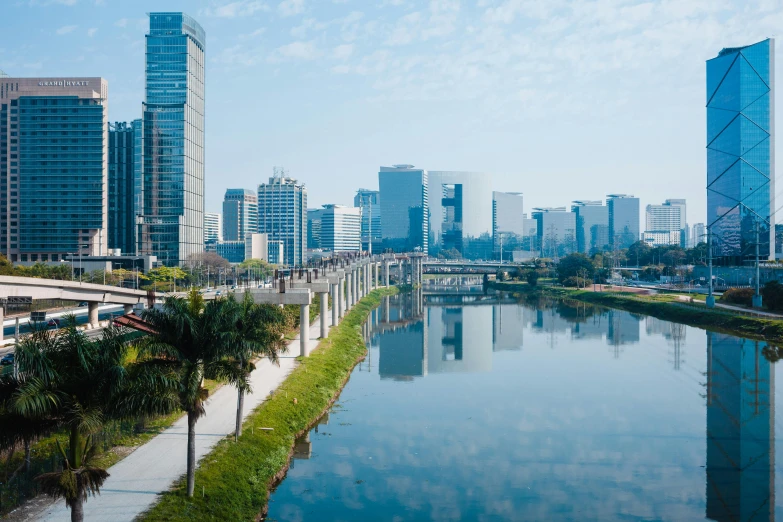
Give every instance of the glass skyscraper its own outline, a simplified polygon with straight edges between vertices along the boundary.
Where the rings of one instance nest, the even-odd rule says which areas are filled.
[[[428,251],[429,227],[428,174],[426,170],[416,168],[412,165],[395,165],[391,167],[380,167],[379,176],[379,185],[381,200],[381,223],[382,245],[384,249],[390,249],[397,252],[409,252],[418,249],[426,253]]]
[[[590,201],[582,200],[572,202],[571,211],[575,214],[576,226],[576,234],[577,248],[578,252],[588,254],[602,251],[609,243],[609,226],[608,207],[603,205],[601,201]]]
[[[135,253],[136,246],[135,235],[136,200],[135,196],[136,184],[136,148],[135,140],[137,136],[135,123],[117,122],[109,125],[108,166],[108,248],[113,249],[120,249],[122,253]]]
[[[750,46],[722,49],[716,57],[707,61],[707,226],[713,234],[713,252],[726,263],[740,264],[746,256],[755,255],[755,238],[757,225],[760,231],[760,253],[762,257],[774,257],[774,178],[774,39],[768,39]]]
[[[381,241],[381,226],[380,195],[379,191],[360,188],[354,197],[354,206],[362,208],[362,251],[373,251],[373,248],[379,249]]]
[[[258,206],[257,193],[251,190],[245,189],[227,189],[224,197],[223,208],[223,241],[243,241],[248,233],[256,233],[258,228]]]
[[[537,222],[537,245],[540,249],[540,256],[554,259],[576,252],[576,215],[572,212],[567,211],[565,207],[556,208],[533,208],[532,216]]]
[[[139,236],[139,253],[156,255],[165,265],[176,265],[204,250],[204,160],[205,32],[194,19],[184,13],[164,12],[150,14],[150,30],[146,37],[146,101],[143,106],[143,215],[138,218]]]
[[[617,249],[627,248],[640,239],[640,200],[632,195],[618,194],[607,195],[607,200],[609,227],[609,243],[612,248]]]
[[[283,246],[283,263],[292,266],[300,266],[304,264],[308,247],[307,238],[307,191],[304,185],[287,176],[284,169],[276,168],[274,177],[269,178],[269,183],[258,185],[258,232],[267,234],[270,242],[281,241]]]
[[[428,191],[433,197],[429,200],[430,216],[430,241],[429,250],[433,255],[442,250],[456,250],[466,259],[490,259],[493,251],[492,232],[493,201],[491,186],[491,176],[487,173],[448,171],[428,171]]]
[[[26,263],[60,261],[69,254],[100,255],[106,253],[107,237],[107,140],[108,130],[107,113],[108,83],[101,78],[12,78],[0,73],[0,250],[13,262]]]

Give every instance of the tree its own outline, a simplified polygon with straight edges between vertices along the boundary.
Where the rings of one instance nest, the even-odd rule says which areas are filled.
[[[118,410],[115,401],[128,382],[128,373],[125,365],[129,350],[121,330],[113,326],[107,327],[99,341],[89,341],[83,332],[77,329],[75,320],[72,316],[66,319],[66,326],[56,332],[43,327],[33,330],[32,334],[22,339],[16,350],[18,376],[0,377],[0,446],[6,448],[13,447],[19,435],[14,432],[21,428],[26,437],[41,436],[54,429],[65,429],[68,439],[65,448],[56,440],[63,467],[62,471],[46,473],[36,477],[42,491],[56,499],[63,498],[70,509],[72,521],[81,521],[83,517],[83,504],[89,496],[98,494],[108,475],[107,471],[94,465],[96,446],[91,436],[101,429],[107,420],[141,413],[154,414],[160,410]]]
[[[205,304],[201,295],[194,288],[186,299],[172,296],[166,298],[161,310],[151,309],[143,311],[142,317],[155,333],[139,342],[140,355],[144,360],[142,364],[153,368],[166,378],[167,387],[137,387],[128,399],[132,403],[146,403],[151,395],[175,396],[179,407],[187,413],[188,431],[187,470],[187,496],[193,497],[195,482],[195,427],[198,419],[206,413],[204,405],[209,393],[204,386],[204,379],[211,379],[231,384],[245,391],[249,389],[246,370],[229,360],[238,356],[234,344],[235,339],[236,313],[227,299],[216,299]]]
[[[774,280],[766,283],[761,290],[764,305],[771,310],[779,310],[783,309],[783,284]]]
[[[208,267],[212,271],[216,271],[221,268],[226,269],[231,267],[230,262],[215,252],[208,252],[204,252],[191,254],[187,261],[187,265],[193,268],[200,267]]]
[[[525,278],[527,282],[530,286],[536,286],[539,278],[539,274],[537,270],[535,269],[531,269],[526,272]]]
[[[231,294],[227,300],[227,306],[232,307],[235,325],[232,342],[234,353],[230,359],[237,368],[245,374],[245,381],[249,380],[250,373],[256,368],[252,360],[259,357],[265,357],[275,364],[279,364],[278,354],[286,351],[287,347],[284,335],[291,326],[290,316],[277,306],[255,304],[250,293],[245,291],[243,301],[239,304]],[[245,389],[238,386],[238,394],[235,439],[241,437]]]
[[[594,272],[594,267],[592,262],[585,254],[579,253],[574,253],[566,256],[561,259],[557,266],[557,270],[559,282],[562,283],[569,277],[580,277],[586,279],[592,279]]]
[[[638,241],[629,246],[625,257],[630,261],[634,263],[638,266],[643,266],[648,263],[650,253],[652,249],[648,244],[643,241]]]
[[[149,281],[156,287],[160,284],[164,288],[166,284],[173,285],[174,289],[176,288],[176,281],[184,279],[188,276],[185,271],[178,267],[160,266],[149,270],[146,274],[140,274],[139,277],[144,280]]]

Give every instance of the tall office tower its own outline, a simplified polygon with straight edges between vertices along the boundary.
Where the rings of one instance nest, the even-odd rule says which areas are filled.
[[[204,243],[215,243],[223,240],[222,231],[222,215],[219,213],[204,213]]]
[[[528,218],[527,214],[523,214],[523,223],[524,229],[522,243],[522,250],[530,252],[540,249],[540,245],[537,243],[538,229],[538,220],[532,217]]]
[[[228,241],[242,241],[247,234],[256,232],[258,228],[258,202],[257,195],[253,190],[239,189],[227,189],[224,197],[223,208],[223,240]]]
[[[537,222],[537,245],[540,249],[540,256],[554,259],[567,255],[576,251],[576,215],[572,212],[567,211],[565,207],[556,208],[533,208],[532,216]]]
[[[381,223],[380,200],[380,192],[366,189],[359,189],[354,198],[354,206],[362,208],[362,250],[372,252],[375,244],[375,250],[379,250],[381,245]]]
[[[764,343],[714,332],[707,331],[707,346],[706,401],[706,519],[715,521],[748,520],[775,520],[775,495],[775,367],[764,355]]]
[[[0,250],[13,262],[22,263],[60,261],[70,254],[97,255],[106,254],[108,235],[108,132],[107,109],[108,83],[102,78],[13,78],[0,73]]]
[[[457,250],[464,257],[470,259],[487,259],[491,257],[493,249],[492,238],[492,203],[491,178],[489,174],[474,172],[442,171],[428,171],[428,193],[432,196],[429,200],[430,215],[429,222],[430,237],[429,248],[433,254],[443,250]]]
[[[522,239],[525,234],[525,215],[523,211],[523,194],[518,192],[504,192],[492,191],[492,232],[494,257],[499,258],[502,250],[509,253],[504,257],[509,258],[513,250],[521,247]]]
[[[108,165],[108,249],[120,249],[122,253],[134,254],[136,250],[135,230],[136,226],[136,177],[137,169],[136,162],[136,141],[137,134],[135,126],[136,122],[118,122],[109,124]]]
[[[673,245],[685,247],[686,221],[685,215],[686,207],[685,199],[667,200],[662,205],[646,205],[646,223],[643,240],[652,246]]]
[[[419,250],[424,252],[428,251],[430,211],[428,197],[428,171],[409,165],[395,165],[391,167],[379,167],[379,185],[380,193],[382,248],[400,252]]]
[[[321,249],[322,216],[324,212],[323,208],[319,209],[307,209],[307,243],[308,249]]]
[[[609,246],[615,249],[620,249],[627,248],[634,243],[639,241],[640,235],[639,227],[640,223],[640,200],[632,195],[617,194],[607,195],[608,218],[609,224]]]
[[[774,39],[768,39],[750,46],[722,49],[716,57],[707,61],[707,227],[712,232],[714,253],[725,264],[741,264],[746,256],[755,256],[755,248],[757,227],[760,234],[760,255],[766,258],[774,256],[774,194],[775,167],[774,154]]]
[[[691,230],[691,234],[690,247],[692,248],[696,246],[701,243],[706,243],[706,227],[704,223],[697,223],[692,226]]]
[[[601,201],[578,200],[572,202],[571,210],[575,215],[577,248],[578,252],[589,254],[595,252],[602,251],[609,243],[609,228],[608,207],[603,205]]]
[[[143,213],[137,220],[139,253],[156,255],[165,265],[178,265],[204,250],[204,96],[205,32],[196,21],[184,13],[150,13],[150,30],[146,37],[146,101],[143,105]]]
[[[259,232],[268,234],[269,241],[282,241],[284,253],[282,257],[285,264],[290,265],[304,265],[307,246],[307,191],[304,184],[300,184],[294,179],[287,176],[285,170],[276,168],[275,173],[268,183],[259,185],[258,190]]]
[[[321,232],[320,236],[321,248],[334,252],[359,252],[361,248],[361,237],[362,209],[358,207],[351,207],[325,204],[321,218]]]

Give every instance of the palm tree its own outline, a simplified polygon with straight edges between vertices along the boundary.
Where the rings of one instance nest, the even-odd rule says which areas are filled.
[[[260,357],[267,357],[272,363],[279,364],[278,355],[285,352],[287,348],[284,335],[290,326],[289,316],[277,306],[255,304],[250,293],[245,291],[242,303],[235,302],[233,295],[228,298],[229,306],[233,307],[235,325],[231,342],[233,354],[230,359],[236,367],[245,373],[245,382],[249,380],[250,373],[256,369],[252,359]],[[235,441],[242,435],[242,420],[245,392],[249,390],[238,386],[238,394],[235,435]]]
[[[248,390],[247,373],[228,359],[232,356],[233,329],[236,323],[235,305],[231,305],[227,299],[218,299],[205,304],[199,292],[194,289],[187,298],[167,297],[161,310],[150,309],[143,312],[142,317],[155,332],[139,342],[139,370],[156,377],[136,381],[137,386],[133,387],[124,400],[128,409],[147,409],[154,406],[145,404],[151,401],[169,401],[165,397],[176,400],[179,408],[187,413],[188,427],[187,471],[187,496],[193,497],[195,482],[195,427],[198,419],[206,413],[204,406],[209,392],[204,386],[204,378],[228,383],[244,390]]]
[[[0,377],[0,428],[0,448],[14,448],[22,437],[26,443],[54,429],[61,429],[67,432],[68,442],[64,448],[57,439],[57,447],[62,461],[63,471],[44,473],[36,478],[43,492],[57,499],[63,498],[70,509],[72,521],[83,521],[83,504],[90,495],[98,494],[108,475],[106,470],[92,465],[96,447],[91,436],[101,430],[107,421],[121,416],[114,408],[113,402],[127,382],[128,346],[124,339],[124,332],[113,326],[106,328],[100,341],[90,341],[77,327],[73,316],[66,319],[66,326],[58,331],[39,328],[20,342],[16,349],[19,375]]]

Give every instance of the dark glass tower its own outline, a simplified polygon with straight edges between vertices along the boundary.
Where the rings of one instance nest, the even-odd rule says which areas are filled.
[[[727,264],[739,264],[748,256],[755,256],[755,241],[757,226],[760,232],[760,255],[766,258],[774,254],[774,39],[768,39],[750,46],[722,49],[716,58],[707,61],[707,189],[708,209],[707,224],[713,234],[715,254]]]
[[[383,248],[399,252],[410,252],[416,249],[428,252],[429,231],[428,171],[409,165],[395,165],[391,167],[381,167],[379,173],[379,186],[381,198],[381,231]]]
[[[138,239],[139,253],[157,255],[159,261],[167,265],[176,265],[203,251],[204,193],[204,74],[205,32],[196,21],[185,13],[150,13],[150,32],[146,36],[146,101],[143,106],[143,215],[138,218],[139,235]]]
[[[135,125],[140,124],[138,120],[129,124],[125,122],[120,122],[109,124],[108,193],[108,249],[120,249],[122,253],[135,253],[136,246],[135,235],[135,199],[136,181],[135,177],[136,169],[136,146],[135,142],[137,135]]]

